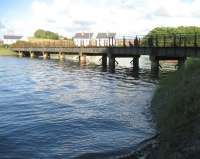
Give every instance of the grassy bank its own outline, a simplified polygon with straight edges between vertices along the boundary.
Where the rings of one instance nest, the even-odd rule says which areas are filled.
[[[16,54],[14,52],[9,49],[2,47],[0,47],[0,56],[14,56]]]
[[[200,60],[193,59],[188,62],[186,67],[176,72],[172,73],[165,79],[161,80],[158,88],[156,92],[152,101],[152,108],[155,115],[155,119],[157,122],[158,130],[160,133],[160,144],[158,152],[158,158],[161,159],[180,159],[184,158],[189,159],[195,159],[199,158],[200,148],[200,124],[199,126],[200,118]]]

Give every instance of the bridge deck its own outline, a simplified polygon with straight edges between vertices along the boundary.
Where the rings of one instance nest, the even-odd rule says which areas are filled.
[[[67,55],[68,54],[73,54],[77,55],[81,53],[85,55],[92,56],[100,56],[105,55],[117,57],[132,57],[136,56],[145,55],[161,57],[170,57],[168,58],[177,57],[200,57],[200,47],[152,47],[154,48],[146,47],[115,47],[87,48],[59,48],[53,47],[55,48],[13,48],[13,51],[20,52],[34,52],[36,53],[47,52],[51,54],[57,54],[62,52],[63,53]]]

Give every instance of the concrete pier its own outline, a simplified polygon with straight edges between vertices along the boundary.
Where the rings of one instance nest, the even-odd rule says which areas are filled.
[[[86,60],[86,55],[83,55],[81,52],[79,55],[79,61],[80,65],[86,65],[87,61]]]
[[[46,52],[43,52],[43,59],[48,60],[46,59],[50,59],[50,54]]]
[[[59,59],[62,61],[66,60],[65,59],[65,53],[61,52],[59,54]]]
[[[20,57],[24,57],[24,53],[20,51],[18,53],[19,58]]]
[[[37,57],[35,53],[34,52],[30,52],[30,58],[36,58]]]

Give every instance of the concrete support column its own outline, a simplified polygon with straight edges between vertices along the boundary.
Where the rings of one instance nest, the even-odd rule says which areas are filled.
[[[80,65],[86,65],[86,61],[87,63],[86,59],[86,55],[83,55],[82,52],[79,54],[79,61]]]
[[[114,72],[115,70],[115,57],[113,56],[109,56],[109,68],[111,72]]]
[[[136,56],[134,57],[133,58],[133,69],[138,70],[139,68],[139,57],[141,56]]]
[[[20,57],[24,57],[24,53],[20,51],[18,53],[19,58]]]
[[[60,52],[59,55],[59,59],[62,61],[66,60],[65,59],[65,53]]]
[[[186,59],[186,57],[183,57],[178,59],[178,63],[177,66],[178,64],[178,69],[181,69],[179,68],[184,67]]]
[[[150,56],[151,64],[151,71],[154,72],[159,72],[159,59],[155,59],[157,58],[154,56]]]
[[[36,58],[36,54],[34,52],[30,52],[30,58]]]
[[[102,58],[102,64],[103,68],[106,68],[107,66],[107,55],[103,55]]]
[[[50,59],[50,54],[46,52],[43,52],[43,59],[46,59],[44,60],[49,59]]]

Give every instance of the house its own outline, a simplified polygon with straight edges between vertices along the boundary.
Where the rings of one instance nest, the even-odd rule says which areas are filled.
[[[93,34],[94,33],[76,33],[74,37],[73,37],[75,45],[79,47],[82,46],[90,46],[92,42]]]
[[[116,44],[116,33],[98,33],[97,37],[96,38],[96,42],[97,46],[115,46]]]
[[[18,40],[22,40],[23,38],[23,36],[13,35],[4,35],[3,39],[3,43],[9,45],[16,43]]]

